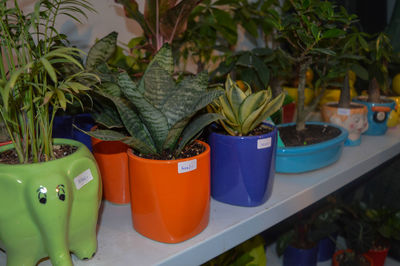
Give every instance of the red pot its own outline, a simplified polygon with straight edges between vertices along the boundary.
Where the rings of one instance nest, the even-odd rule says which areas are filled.
[[[339,250],[334,253],[332,259],[332,266],[340,266],[340,264],[338,260],[337,259],[338,256],[343,253],[348,252],[352,252],[352,250],[348,249],[344,250]],[[364,254],[362,255],[369,261],[371,266],[375,266],[374,262],[368,255]]]
[[[0,146],[4,146],[5,145],[10,144],[13,142],[11,141],[6,141],[4,142],[0,142]]]
[[[374,264],[374,266],[383,266],[385,262],[389,249],[390,248],[386,248],[382,250],[370,250],[365,254],[373,260]]]

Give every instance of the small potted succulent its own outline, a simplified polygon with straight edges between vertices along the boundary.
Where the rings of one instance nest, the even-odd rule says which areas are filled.
[[[275,172],[275,157],[277,138],[277,128],[271,124],[263,123],[267,118],[281,108],[285,96],[283,92],[273,99],[270,88],[253,93],[250,85],[244,82],[244,90],[228,76],[225,83],[225,93],[207,107],[209,112],[221,114],[224,119],[218,120],[218,125],[213,126],[209,138],[209,143],[211,147],[211,194],[214,199],[230,204],[244,206],[256,206],[265,203],[271,195]]]
[[[199,111],[223,93],[221,89],[208,89],[208,73],[202,72],[195,76],[187,76],[178,82],[173,77],[174,64],[171,50],[169,44],[164,44],[151,61],[139,82],[134,82],[126,72],[114,71],[105,65],[100,71],[103,82],[97,92],[112,102],[118,111],[113,121],[119,121],[123,126],[122,128],[98,129],[86,133],[98,139],[110,141],[120,141],[130,146],[128,154],[131,205],[133,225],[136,231],[148,238],[162,242],[173,243],[181,242],[201,232],[208,225],[210,202],[210,150],[207,143],[195,140],[205,126],[222,116]],[[104,110],[109,106],[104,105]]]
[[[89,150],[80,142],[64,139],[53,139],[52,131],[55,113],[60,109],[66,110],[70,103],[77,99],[77,95],[84,94],[91,88],[86,84],[96,82],[98,77],[83,70],[83,66],[74,58],[80,57],[80,49],[65,46],[65,37],[56,31],[55,24],[59,16],[65,15],[76,20],[76,13],[85,16],[85,12],[94,10],[86,0],[68,1],[48,0],[36,1],[32,13],[25,13],[17,1],[8,1],[2,0],[0,5],[1,49],[2,61],[0,65],[0,113],[11,143],[0,148],[0,240],[0,245],[7,253],[7,265],[36,265],[41,258],[49,257],[53,265],[72,265],[71,252],[81,259],[90,259],[95,253],[97,248],[96,229],[99,209],[101,201],[101,183],[95,160]],[[59,69],[64,65],[75,65],[78,71],[64,75]]]

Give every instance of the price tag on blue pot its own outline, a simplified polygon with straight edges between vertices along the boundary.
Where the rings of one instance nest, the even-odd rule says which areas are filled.
[[[193,159],[195,160],[186,161],[178,163],[178,173],[183,173],[192,171],[196,169],[197,169],[197,159]]]
[[[265,149],[271,147],[271,137],[268,138],[260,139],[257,140],[257,149]]]
[[[337,114],[340,115],[350,116],[350,109],[344,108],[338,108],[337,110]]]
[[[91,173],[90,169],[87,169],[87,170],[83,172],[76,177],[74,178],[74,182],[76,187],[78,190],[80,189],[87,184],[92,180],[93,180],[93,175]]]

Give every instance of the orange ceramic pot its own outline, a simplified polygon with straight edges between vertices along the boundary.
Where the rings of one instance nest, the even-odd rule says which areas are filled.
[[[10,144],[13,142],[11,141],[6,141],[4,142],[0,142],[0,146],[4,146],[5,145]]]
[[[155,160],[142,158],[133,154],[132,150],[128,149],[131,205],[133,225],[134,229],[139,233],[151,239],[162,242],[169,243],[177,243],[188,239],[200,233],[208,225],[210,208],[210,149],[207,143],[199,142],[206,147],[205,151],[199,155],[190,158],[175,160]]]
[[[103,186],[103,198],[115,204],[126,204],[130,202],[129,191],[128,162],[128,158],[127,154],[128,146],[120,141],[104,141],[91,137],[93,153],[100,170]]]

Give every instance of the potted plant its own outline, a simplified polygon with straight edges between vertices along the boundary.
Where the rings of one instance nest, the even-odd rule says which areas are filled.
[[[196,76],[184,77],[180,82],[176,82],[172,75],[174,67],[172,53],[169,45],[165,44],[153,58],[140,81],[136,84],[126,72],[115,72],[110,69],[104,69],[103,76],[103,85],[99,87],[99,93],[113,102],[118,111],[118,115],[114,121],[121,121],[124,126],[121,130],[103,129],[87,132],[91,136],[103,140],[121,141],[132,147],[128,151],[131,205],[133,224],[136,231],[145,236],[161,242],[174,243],[183,241],[199,233],[207,226],[209,217],[210,173],[209,147],[205,142],[194,141],[203,127],[221,117],[217,114],[197,113],[204,107],[224,92],[218,89],[208,89],[208,75],[204,71]],[[107,83],[107,79],[115,79],[116,83]]]
[[[381,90],[386,91],[388,87],[388,64],[390,63],[392,55],[392,48],[389,37],[384,33],[379,33],[378,36],[370,41],[370,52],[366,62],[368,69],[369,75],[368,96],[359,96],[353,100],[367,106],[368,110],[368,117],[369,129],[363,134],[370,135],[384,135],[387,130],[387,120],[391,111],[394,110],[396,104],[394,100],[385,97],[381,97]]]
[[[277,240],[276,249],[278,256],[283,256],[283,265],[292,265],[296,263],[296,265],[317,265],[317,262],[322,261],[330,260],[334,252],[336,244],[336,237],[339,231],[339,226],[338,222],[341,214],[341,210],[334,202],[336,201],[329,197],[329,203],[322,207],[314,211],[309,215],[305,217],[304,211],[295,216],[296,220],[292,228],[288,231],[282,234]]]
[[[277,137],[276,127],[263,123],[267,118],[281,108],[285,95],[282,93],[273,99],[271,89],[255,92],[253,94],[250,85],[246,83],[243,90],[228,76],[225,83],[225,93],[207,107],[209,112],[221,114],[223,118],[218,121],[220,127],[213,127],[208,139],[211,149],[211,194],[214,199],[230,204],[242,206],[256,206],[265,203],[271,195],[275,172],[274,165]]]
[[[355,27],[351,30],[348,30],[348,34],[344,37],[338,46],[341,49],[336,49],[337,56],[329,60],[329,62],[321,62],[325,65],[326,63],[330,69],[330,76],[337,80],[343,80],[341,90],[339,90],[339,98],[333,101],[324,103],[321,108],[321,113],[324,121],[338,125],[346,129],[349,133],[344,145],[349,146],[355,146],[361,144],[361,134],[368,129],[367,110],[366,106],[351,101],[352,97],[351,89],[354,89],[356,74],[364,80],[368,78],[368,73],[366,69],[362,67],[358,62],[365,58],[362,55],[364,51],[368,51],[369,49],[364,38],[365,33],[358,31]]]
[[[364,254],[366,252],[373,246],[374,236],[373,229],[371,225],[361,218],[360,214],[357,210],[357,206],[353,204],[351,205],[343,205],[341,208],[343,212],[340,218],[341,236],[343,236],[345,240],[345,248],[338,248],[332,258],[332,265],[337,266],[353,265],[357,266],[362,265],[374,265],[372,260],[369,256]]]
[[[318,104],[321,95],[316,96],[312,103],[306,109],[304,105],[307,69],[311,68],[315,71],[314,65],[323,58],[328,59],[337,55],[334,48],[347,33],[346,31],[353,21],[353,16],[348,14],[344,9],[338,9],[335,5],[328,1],[287,0],[283,3],[282,14],[275,16],[275,24],[277,28],[277,36],[293,62],[294,68],[298,70],[298,90],[297,115],[295,124],[285,124],[278,127],[279,133],[282,143],[277,150],[276,171],[289,173],[302,172],[317,169],[331,164],[339,159],[344,142],[347,137],[347,131],[332,124],[317,122],[306,122],[310,113]],[[322,88],[322,94],[327,83],[321,81],[327,77],[329,69],[323,68],[322,70],[313,74],[318,76],[313,88]],[[309,138],[313,135],[319,135],[320,138]],[[295,143],[289,143],[292,139]]]
[[[7,145],[5,144],[10,144],[11,142],[9,138],[7,130],[3,121],[2,120],[1,116],[0,119],[0,146]]]
[[[41,258],[49,257],[53,265],[72,265],[70,251],[80,259],[91,258],[97,249],[96,228],[101,197],[101,184],[95,160],[88,149],[81,143],[70,140],[52,138],[52,126],[55,113],[60,108],[65,110],[78,94],[90,90],[85,81],[95,82],[96,76],[83,70],[83,66],[74,58],[79,56],[81,50],[63,45],[65,37],[57,32],[54,26],[56,19],[63,14],[76,19],[75,12],[85,16],[85,11],[92,11],[90,4],[85,1],[65,1],[45,0],[36,2],[33,12],[25,14],[17,2],[2,1],[0,6],[1,46],[2,62],[0,66],[0,83],[1,99],[0,112],[12,144],[0,147],[0,201],[2,202],[0,214],[0,244],[7,254],[7,265],[35,265]],[[65,64],[76,65],[80,71],[66,75],[61,75],[58,67]]]

